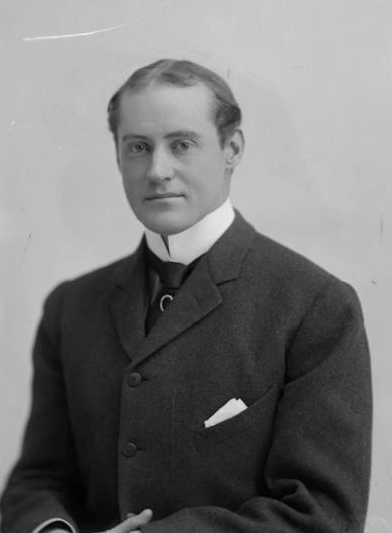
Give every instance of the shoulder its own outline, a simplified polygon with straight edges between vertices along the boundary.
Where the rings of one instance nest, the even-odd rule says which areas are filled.
[[[71,279],[65,280],[52,289],[45,299],[44,304],[44,308],[46,312],[52,314],[55,308],[61,307],[64,303],[78,305],[85,308],[104,298],[119,286],[121,286],[129,277],[135,261],[137,251],[135,253],[83,274]]]
[[[263,234],[256,232],[248,256],[248,260],[252,263],[254,267],[262,268],[266,273],[283,283],[286,280],[296,282],[306,281],[306,283],[311,285],[314,283],[319,284],[338,279],[337,277],[303,255]]]
[[[290,307],[302,307],[303,312],[318,299],[327,296],[331,301],[331,305],[346,303],[351,306],[359,308],[359,302],[356,292],[350,284],[340,279],[335,275],[299,253],[265,235],[254,230],[254,236],[245,259],[243,267],[246,276],[251,280],[255,287],[261,287],[263,291],[274,297],[278,303],[286,304]]]

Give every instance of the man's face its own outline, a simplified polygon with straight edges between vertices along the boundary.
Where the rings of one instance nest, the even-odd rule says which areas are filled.
[[[230,184],[230,159],[233,150],[230,141],[222,148],[220,144],[217,129],[211,118],[212,95],[206,86],[200,84],[183,88],[170,85],[151,85],[137,92],[130,92],[123,95],[120,104],[117,137],[118,162],[128,200],[137,218],[150,230],[165,235],[178,233],[192,226],[223,203],[228,196]]]

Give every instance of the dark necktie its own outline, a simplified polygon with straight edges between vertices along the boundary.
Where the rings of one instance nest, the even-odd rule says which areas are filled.
[[[146,329],[148,333],[154,324],[171,303],[180,287],[195,264],[187,265],[175,262],[165,262],[161,260],[156,256],[151,251],[147,250],[147,262],[149,269],[153,271],[158,275],[160,283],[160,287],[149,308],[146,321]]]

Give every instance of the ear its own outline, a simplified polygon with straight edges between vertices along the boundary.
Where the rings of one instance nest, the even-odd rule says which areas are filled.
[[[231,137],[227,139],[224,147],[226,164],[227,169],[232,170],[236,167],[241,160],[244,151],[245,141],[243,133],[241,129],[237,128]]]

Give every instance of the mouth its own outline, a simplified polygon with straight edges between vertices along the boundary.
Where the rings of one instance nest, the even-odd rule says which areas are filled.
[[[174,199],[183,198],[184,195],[180,194],[172,193],[168,193],[160,194],[156,193],[148,196],[146,198],[147,201],[161,200]]]

